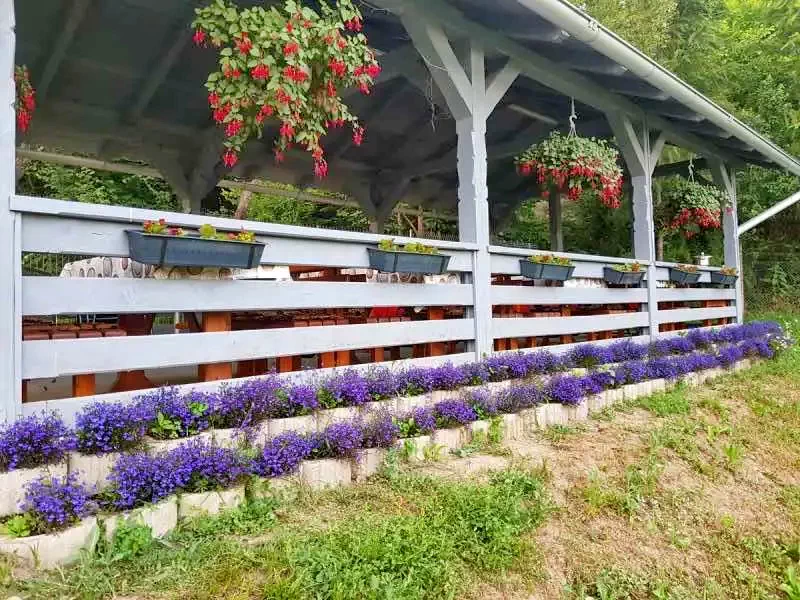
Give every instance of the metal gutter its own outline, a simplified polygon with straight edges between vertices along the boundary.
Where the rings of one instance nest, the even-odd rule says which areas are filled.
[[[799,201],[800,201],[800,190],[791,196],[767,209],[738,227],[737,234],[740,236],[750,230],[782,211],[790,207]]]
[[[648,57],[636,48],[600,24],[594,19],[565,0],[515,0],[520,4],[544,18],[582,42],[626,68],[649,83],[696,112],[741,141],[751,146],[765,157],[796,175],[800,176],[800,161],[737,119],[711,100]]]

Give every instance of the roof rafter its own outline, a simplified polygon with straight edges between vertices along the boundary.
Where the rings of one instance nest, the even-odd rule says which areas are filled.
[[[46,96],[78,28],[85,17],[93,0],[72,0],[67,11],[62,27],[56,38],[44,64],[40,68],[41,75],[36,85],[38,101],[43,102]]]

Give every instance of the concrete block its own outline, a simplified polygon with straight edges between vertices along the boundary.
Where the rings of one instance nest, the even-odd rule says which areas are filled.
[[[353,421],[359,417],[359,408],[354,406],[352,407],[343,407],[332,409],[321,410],[317,412],[317,430],[322,431],[331,424],[342,422]]]
[[[639,395],[639,389],[640,389],[638,384],[629,384],[621,387],[623,398],[625,401],[638,399]]]
[[[395,448],[397,448],[402,455],[407,457],[411,461],[422,461],[425,457],[424,449],[432,444],[431,436],[421,436],[399,439],[395,444]]]
[[[29,483],[44,476],[50,476],[65,477],[68,471],[67,461],[62,462],[64,463],[28,469],[17,469],[6,472],[0,474],[0,517],[20,513],[19,507],[25,496],[25,486]]]
[[[519,412],[518,415],[522,422],[522,429],[524,434],[530,434],[534,432],[539,428],[538,421],[538,411],[540,407],[536,407],[534,408],[524,409]]]
[[[97,520],[94,516],[83,520],[78,524],[61,532],[21,538],[0,537],[0,553],[14,555],[30,565],[45,569],[49,569],[74,562],[80,557],[81,550],[85,549],[92,551],[99,537],[99,529]]]
[[[466,427],[467,441],[472,441],[476,433],[483,434],[484,438],[488,435],[489,427],[490,429],[491,422],[487,420],[479,420],[470,423],[465,426]]]
[[[381,401],[369,402],[361,406],[359,412],[361,416],[367,417],[372,414],[383,412],[395,413],[397,409],[397,399],[393,397],[393,399]]]
[[[607,392],[602,392],[600,393],[591,395],[586,398],[586,403],[587,409],[589,413],[596,413],[602,411],[606,407],[607,403]]]
[[[214,515],[228,509],[236,508],[245,502],[245,485],[222,490],[196,493],[182,494],[178,496],[178,519],[202,515]]]
[[[653,394],[667,391],[667,381],[662,378],[659,379],[655,379],[650,381],[650,393]]]
[[[319,460],[302,461],[300,469],[300,479],[302,483],[308,486],[312,489],[322,489],[331,487],[346,486],[351,484],[352,480],[352,472],[350,460],[344,459],[317,459]]]
[[[68,472],[78,474],[79,480],[99,492],[108,485],[107,477],[109,476],[114,465],[122,453],[118,452],[94,455],[72,452],[68,458]]]
[[[524,428],[522,419],[516,414],[502,414],[502,437],[504,441],[516,440],[521,439],[524,435]]]
[[[425,407],[433,405],[432,397],[428,394],[425,394],[417,396],[404,396],[396,398],[396,410],[398,415],[402,416],[414,409],[420,407]]]
[[[589,412],[587,402],[583,402],[576,405],[567,405],[562,408],[565,411],[568,422],[574,422],[587,421]]]
[[[352,461],[351,467],[353,479],[357,482],[363,482],[369,477],[377,474],[383,464],[387,454],[387,450],[383,448],[371,448],[358,451]]]
[[[131,524],[142,525],[150,527],[153,538],[160,538],[168,534],[177,526],[178,518],[178,500],[176,496],[171,496],[155,504],[109,516],[103,520],[106,541],[112,542],[114,534],[119,525],[124,522]]]
[[[564,406],[558,403],[548,403],[537,407],[537,423],[539,428],[543,429],[549,426],[556,425],[565,425],[568,421],[568,415],[564,408]]]
[[[267,438],[273,438],[288,431],[292,431],[301,434],[314,433],[317,429],[317,422],[315,414],[295,417],[279,419],[272,419],[267,422]]]
[[[151,454],[161,453],[170,451],[190,441],[196,441],[200,440],[206,443],[212,443],[213,439],[211,431],[205,431],[197,435],[189,437],[166,440],[159,440],[152,438],[146,438],[146,443],[148,450]]]
[[[465,443],[465,433],[464,428],[460,427],[454,428],[440,429],[435,431],[432,436],[432,443],[442,448],[442,453],[447,454],[452,450],[460,448]]]
[[[300,483],[299,476],[295,474],[272,478],[251,477],[246,490],[249,498],[255,500],[277,498],[281,498],[287,496],[291,490],[296,489]]]
[[[223,429],[216,429],[212,431],[212,438],[215,445],[226,448],[240,448],[248,445],[248,432],[239,428],[227,428]]]

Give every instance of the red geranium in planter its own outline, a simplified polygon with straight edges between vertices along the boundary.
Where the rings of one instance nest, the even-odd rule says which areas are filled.
[[[279,134],[275,143],[275,157],[279,163],[288,149],[297,146],[313,154],[315,175],[322,178],[329,172],[321,139],[333,127],[352,126],[354,145],[361,145],[365,130],[340,97],[343,89],[356,87],[368,95],[381,70],[363,32],[361,14],[350,0],[340,0],[332,7],[322,1],[320,14],[293,0],[288,0],[282,8],[256,6],[243,10],[224,0],[216,0],[211,4],[196,11],[194,42],[198,45],[210,45],[219,51],[219,69],[209,75],[206,85],[213,118],[225,131],[224,165],[234,167],[247,140],[262,135],[265,123],[270,118],[280,123]]]

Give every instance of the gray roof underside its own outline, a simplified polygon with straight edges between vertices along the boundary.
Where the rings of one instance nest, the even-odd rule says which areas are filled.
[[[120,156],[145,161],[166,173],[179,171],[188,181],[225,175],[218,162],[221,140],[210,119],[204,87],[205,76],[216,65],[214,52],[193,47],[188,37],[195,2],[179,0],[16,0],[17,62],[30,66],[40,105],[25,143],[112,159]],[[333,132],[325,142],[332,174],[325,186],[362,197],[376,176],[389,181],[411,175],[414,179],[406,200],[435,208],[453,208],[456,203],[456,129],[442,98],[397,16],[365,6],[366,30],[372,45],[382,52],[384,72],[370,97],[354,93],[347,99],[366,125],[367,136],[361,148],[351,146],[348,132]],[[664,120],[681,133],[688,133],[737,161],[775,166],[775,156],[753,150],[752,139],[723,130],[708,118],[669,95],[525,6],[522,0],[447,0],[446,4],[459,10],[468,20],[505,35],[516,44],[556,63],[559,68],[579,75]],[[570,98],[523,75],[516,80],[488,122],[489,186],[492,203],[509,207],[527,194],[513,167],[512,156],[555,127],[511,106],[522,107],[566,126]],[[233,175],[258,176],[300,184],[311,184],[309,159],[299,153],[278,169],[271,160],[271,144],[277,128],[271,127],[261,141],[253,142]],[[577,101],[579,134],[612,137],[602,111]],[[501,67],[505,57],[487,50],[489,70]]]

